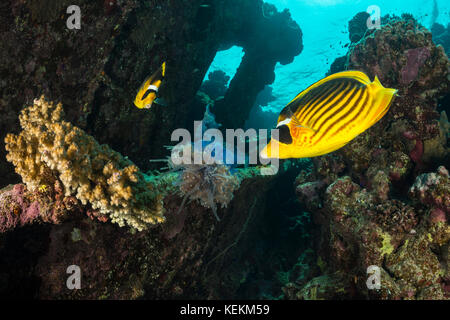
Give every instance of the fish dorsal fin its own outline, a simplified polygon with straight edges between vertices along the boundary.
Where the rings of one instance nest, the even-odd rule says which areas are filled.
[[[364,73],[360,71],[354,70],[348,70],[350,71],[345,71],[334,74],[324,79],[324,80],[328,78],[329,78],[329,80],[336,78],[351,78],[356,80],[367,85],[371,83],[371,82],[368,76]]]
[[[165,77],[166,69],[166,62],[164,61],[162,65],[162,76]]]
[[[376,75],[375,76],[375,77],[373,81],[370,85],[371,88],[376,91],[377,90],[381,90],[386,88],[381,84],[381,83]]]
[[[384,87],[381,83],[377,76],[375,75],[373,82],[370,83],[368,87],[375,93],[380,91],[383,92],[390,89]]]
[[[383,87],[377,76],[375,74],[375,77],[373,83],[377,85],[378,86],[382,87],[383,89]]]
[[[307,93],[313,89],[317,87],[318,87],[324,83],[334,79],[338,79],[349,78],[354,79],[358,81],[367,85],[369,85],[371,82],[367,75],[360,71],[354,70],[348,70],[350,71],[345,71],[336,73],[329,76],[313,84],[301,92],[291,101],[290,101],[288,105],[298,99],[302,97]]]

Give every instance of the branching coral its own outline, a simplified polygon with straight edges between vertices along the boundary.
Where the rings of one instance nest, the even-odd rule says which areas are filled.
[[[179,180],[177,184],[183,197],[182,207],[187,199],[194,200],[198,200],[204,207],[211,208],[217,220],[220,220],[217,214],[217,204],[223,208],[227,206],[232,199],[234,191],[239,188],[240,182],[239,178],[230,173],[229,167],[223,164],[208,164],[205,162],[198,164],[194,164],[195,152],[199,152],[189,144],[180,147],[179,151],[183,153],[191,153],[190,164],[183,163],[179,164],[175,164],[169,159],[169,164],[173,170],[180,171]]]
[[[17,172],[30,190],[35,190],[39,186],[47,183],[49,179],[59,179],[64,187],[66,196],[75,195],[84,205],[89,204],[101,213],[109,215],[112,221],[122,226],[126,223],[136,229],[141,230],[145,229],[148,224],[154,224],[164,221],[162,203],[162,197],[155,189],[152,184],[146,183],[143,175],[133,163],[105,145],[99,145],[95,139],[82,130],[63,120],[64,114],[61,104],[55,105],[47,102],[42,98],[35,100],[34,105],[24,109],[19,117],[22,131],[19,135],[8,134],[5,140],[7,152],[7,160],[13,163]]]

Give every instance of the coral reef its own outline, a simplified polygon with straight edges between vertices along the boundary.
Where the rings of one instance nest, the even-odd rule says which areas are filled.
[[[20,225],[24,225],[36,219],[39,213],[39,203],[33,202],[33,205],[28,206],[24,206],[23,197],[23,185],[16,185],[10,190],[5,190],[5,188],[1,190],[0,199],[0,206],[1,210],[0,217],[0,232],[4,232],[8,230],[13,229],[20,224]]]
[[[432,37],[433,35],[433,41],[438,45],[442,45],[447,55],[448,57],[450,53],[450,24],[447,24],[447,27],[444,26],[438,23],[434,23],[431,27]]]
[[[388,18],[388,23],[379,30],[369,30],[362,41],[350,49],[349,56],[349,69],[355,69],[364,71],[372,78],[377,75],[384,86],[396,88],[399,92],[386,116],[381,123],[348,144],[341,152],[351,164],[352,170],[358,172],[366,171],[371,163],[370,159],[383,153],[383,150],[376,151],[373,146],[377,145],[380,149],[389,149],[390,152],[400,152],[408,155],[415,164],[415,170],[422,170],[427,166],[445,159],[449,151],[445,139],[440,138],[443,134],[436,107],[438,102],[450,89],[450,83],[448,79],[450,64],[448,59],[441,47],[435,45],[431,39],[431,33],[417,23],[413,18]]]
[[[151,184],[146,182],[143,175],[133,163],[105,145],[99,145],[96,140],[80,129],[63,120],[64,115],[61,104],[57,105],[46,102],[43,95],[39,100],[35,100],[34,105],[24,109],[19,117],[22,131],[19,135],[9,134],[5,139],[6,148],[8,152],[7,159],[14,164],[16,170],[31,191],[35,191],[42,185],[53,184],[57,179],[61,182],[65,192],[65,196],[75,196],[84,205],[88,204],[101,215],[108,215],[112,221],[122,226],[126,223],[136,229],[141,230],[152,224],[164,221],[162,210],[162,198]]]
[[[206,127],[242,127],[253,106],[271,100],[268,84],[273,83],[275,63],[288,64],[302,49],[300,29],[287,11],[281,12],[260,0],[193,1],[78,1],[83,13],[82,30],[67,30],[64,26],[66,1],[29,2],[11,0],[0,2],[0,89],[0,137],[5,140],[8,157],[25,183],[0,188],[0,297],[62,299],[229,299],[233,298],[346,299],[450,299],[449,159],[447,114],[436,108],[448,98],[450,62],[444,51],[446,30],[433,27],[433,35],[410,16],[385,17],[380,30],[365,30],[366,13],[360,13],[349,23],[350,51],[332,65],[332,72],[347,68],[364,71],[373,79],[377,74],[384,86],[400,90],[385,117],[342,149],[314,159],[282,161],[278,176],[260,176],[258,167],[245,168],[222,165],[170,165],[172,170],[145,175],[134,163],[144,170],[157,167],[147,160],[167,157],[166,145],[174,128],[191,127],[193,119],[209,119]],[[245,48],[245,57],[226,91],[223,74],[215,74],[222,83],[206,94],[198,91],[216,52],[237,45]],[[167,60],[167,76],[160,93],[169,104],[155,106],[150,113],[132,107],[135,91],[143,79],[163,62]],[[82,290],[65,290],[68,265],[79,265],[83,273]],[[18,182],[10,166],[0,159],[0,186]],[[380,289],[367,288],[369,266],[377,266],[382,280]],[[275,116],[256,107],[252,119],[268,127]],[[34,101],[42,93],[48,98]],[[62,101],[59,106],[46,101]]]
[[[0,289],[0,296],[37,295],[42,298],[100,299],[113,298],[134,298],[227,297],[234,296],[241,283],[233,274],[236,270],[228,270],[229,260],[240,256],[242,268],[248,268],[246,249],[240,245],[240,239],[259,230],[253,223],[264,210],[264,198],[273,177],[258,177],[260,168],[236,169],[232,174],[226,165],[189,167],[173,167],[174,171],[156,176],[144,176],[133,163],[105,145],[100,145],[82,130],[63,120],[62,106],[49,103],[42,97],[21,112],[20,121],[23,130],[17,135],[9,134],[6,139],[9,160],[13,162],[26,185],[18,184],[0,191],[0,269],[0,279],[7,282]],[[29,242],[20,242],[21,231],[34,226],[33,242],[38,243],[39,252],[33,252],[33,260],[23,262],[10,251],[12,244],[30,251]],[[79,265],[83,273],[83,283],[89,283],[79,291],[65,290],[66,267],[73,264]],[[148,223],[162,220],[162,216],[147,216],[160,208],[163,195],[167,221],[149,230]],[[39,278],[39,283],[23,292],[17,289],[17,281],[30,281]],[[221,212],[222,222],[216,226],[207,211],[209,207]],[[132,232],[105,222],[107,218],[119,224],[127,223],[141,232]],[[176,196],[177,190],[191,200],[180,213],[180,197]],[[231,274],[226,287],[219,290],[222,277],[223,272]],[[5,266],[20,265],[13,273]],[[40,222],[52,223],[41,227]],[[208,273],[208,279],[199,276]],[[253,190],[260,190],[256,197]],[[251,196],[255,201],[249,202]]]
[[[446,168],[441,165],[438,169],[437,173],[429,173],[418,176],[414,184],[409,191],[412,197],[418,198],[421,203],[442,210],[448,214],[450,214],[450,183],[449,174]]]
[[[449,75],[450,63],[442,47],[435,45],[431,39],[431,33],[421,26],[409,15],[398,17],[384,17],[382,29],[368,30],[359,42],[351,46],[347,55],[348,69],[362,70],[372,78],[377,75],[384,86],[396,88],[399,92],[385,117],[376,125],[359,136],[343,148],[332,154],[314,160],[313,171],[298,175],[295,184],[299,201],[313,213],[313,219],[320,228],[314,235],[315,261],[320,270],[310,273],[306,279],[293,279],[284,286],[285,297],[292,299],[445,299],[449,298],[448,246],[450,239],[450,227],[448,223],[448,211],[450,207],[448,170],[441,164],[448,162],[448,121],[444,111],[440,116],[436,109],[441,98],[449,92],[450,86]],[[381,288],[372,290],[365,285],[369,276],[367,268],[375,265],[381,273]]]
[[[4,23],[0,31],[0,72],[2,76],[0,104],[2,115],[0,122],[0,186],[19,181],[11,165],[6,164],[3,142],[6,133],[18,127],[17,117],[23,105],[33,104],[34,98],[43,94],[53,101],[62,101],[66,110],[68,120],[73,121],[80,126],[86,128],[88,115],[92,111],[95,92],[108,82],[108,78],[105,74],[105,65],[115,43],[115,38],[135,5],[135,1],[121,1],[119,10],[110,16],[99,16],[98,12],[103,12],[103,1],[92,2],[83,0],[76,2],[83,12],[82,31],[66,29],[66,20],[69,16],[66,11],[71,2],[49,0],[35,2],[9,0],[1,2],[0,9],[1,19]]]
[[[288,11],[281,12],[260,0],[193,1],[143,1],[133,0],[111,1],[77,1],[82,13],[81,30],[66,29],[66,2],[43,1],[33,2],[8,0],[0,2],[0,93],[0,141],[9,133],[7,140],[8,154],[26,185],[19,184],[0,191],[0,296],[62,299],[191,298],[231,298],[237,296],[242,283],[264,282],[260,276],[243,280],[242,276],[254,273],[272,279],[272,273],[263,254],[284,241],[285,233],[279,225],[276,241],[264,241],[274,229],[270,220],[279,221],[265,201],[282,188],[273,188],[274,177],[259,177],[259,168],[233,169],[233,177],[222,167],[211,175],[227,190],[222,194],[216,193],[219,223],[199,201],[186,201],[184,209],[177,215],[183,195],[178,193],[177,174],[144,175],[138,170],[160,169],[148,159],[160,159],[167,156],[166,146],[175,128],[191,128],[193,120],[202,119],[207,104],[215,105],[213,112],[221,111],[229,127],[228,113],[237,106],[249,112],[259,92],[273,80],[276,63],[288,64],[302,49],[301,29],[291,18]],[[216,52],[234,45],[245,47],[246,55],[221,106],[198,91]],[[132,105],[135,93],[143,79],[159,67],[162,61],[167,61],[167,76],[159,92],[168,105],[155,105],[151,112],[139,110]],[[11,164],[7,163],[5,149],[0,145],[0,187],[20,181]],[[79,265],[83,275],[82,290],[69,291],[62,285],[67,279],[66,268],[73,264]],[[62,108],[38,99],[41,109],[34,106],[24,109],[21,119],[26,128],[21,129],[17,120],[23,106],[33,105],[34,98],[43,95],[50,101],[62,102]],[[289,244],[295,252],[300,241],[293,230]],[[128,224],[142,232],[119,227],[105,220]],[[150,227],[148,223],[162,220],[162,201],[166,221]],[[256,255],[249,253],[262,243],[265,248]],[[293,194],[291,173],[286,189]],[[247,116],[244,111],[236,122],[243,123]],[[282,259],[274,254],[273,265]],[[290,251],[283,254],[290,261]]]
[[[367,26],[367,22],[370,17],[370,15],[366,12],[358,12],[348,23],[349,38],[352,43],[356,43],[361,40],[364,36],[366,31],[368,30]]]
[[[317,211],[318,219],[323,222],[321,237],[325,238],[318,242],[319,256],[321,261],[328,261],[323,268],[325,275],[321,275],[300,286],[294,282],[289,284],[284,288],[286,297],[297,299],[311,299],[323,297],[328,299],[357,298],[408,299],[441,299],[449,296],[445,286],[448,276],[440,262],[445,257],[440,254],[450,240],[450,229],[443,211],[433,203],[428,202],[426,197],[415,191],[419,188],[430,195],[429,186],[442,186],[434,190],[433,197],[440,204],[441,198],[445,198],[448,193],[449,184],[445,169],[441,167],[438,174],[432,173],[424,177],[418,177],[410,192],[413,199],[426,203],[427,207],[417,206],[413,207],[405,202],[393,199],[379,199],[377,190],[370,191],[362,188],[347,176],[340,178],[328,186],[324,195],[324,208]],[[370,266],[377,266],[381,271],[381,288],[377,290],[369,290],[365,283],[368,277],[365,270]],[[321,284],[320,296],[310,290],[324,280],[327,284]],[[327,278],[335,279],[337,274],[342,292],[336,289],[335,281]],[[315,203],[314,197],[310,202]]]
[[[273,193],[269,189],[273,177],[259,177],[259,169],[239,169],[239,176],[242,181],[229,206],[221,210],[222,221],[217,224],[209,209],[194,201],[186,204],[186,209],[178,214],[181,198],[172,192],[165,195],[166,222],[141,232],[131,233],[125,228],[91,219],[84,214],[65,215],[64,223],[42,225],[34,224],[33,232],[27,227],[3,234],[0,243],[0,296],[23,297],[19,282],[34,283],[33,287],[28,287],[25,295],[43,298],[98,299],[130,299],[143,298],[150,299],[201,298],[214,297],[229,298],[234,297],[241,283],[234,268],[229,268],[231,262],[241,271],[257,266],[247,262],[253,257],[247,253],[255,244],[260,242],[260,220],[264,219],[265,205],[264,198]],[[83,276],[81,290],[67,290],[63,284],[67,278],[66,268],[73,264],[80,266]],[[24,262],[12,250],[23,252],[31,250],[33,258]],[[177,174],[171,173],[166,178],[172,183]],[[1,198],[11,196],[11,190],[2,192]],[[26,232],[28,241],[20,239],[22,232]],[[15,186],[19,193],[26,186]],[[263,267],[266,263],[262,259],[257,265]],[[88,209],[80,205],[81,213]]]

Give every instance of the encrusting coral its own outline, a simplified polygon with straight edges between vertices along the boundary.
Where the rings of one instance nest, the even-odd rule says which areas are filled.
[[[426,173],[417,177],[414,185],[410,188],[409,193],[411,197],[420,199],[418,200],[424,204],[443,210],[445,212],[450,213],[450,185],[449,172],[444,166],[440,166],[437,171],[437,173]]]
[[[5,140],[6,148],[8,152],[7,160],[13,163],[16,171],[30,190],[36,190],[40,185],[53,184],[55,180],[61,181],[66,196],[74,195],[84,205],[89,204],[102,215],[108,215],[112,221],[122,226],[126,224],[138,230],[143,230],[150,224],[164,222],[162,202],[162,197],[152,184],[146,182],[144,176],[132,162],[106,145],[101,145],[91,136],[82,130],[63,120],[64,114],[61,103],[57,105],[47,102],[43,97],[34,101],[34,105],[24,109],[19,117],[22,130],[18,135],[8,134]]]
[[[82,207],[74,196],[64,196],[61,182],[57,180],[53,185],[43,184],[37,189],[33,191],[28,190],[26,186],[22,184],[10,185],[0,190],[0,233],[10,231],[20,226],[20,227],[38,222],[58,224],[64,221],[69,217],[81,212]],[[87,210],[87,215],[100,221],[105,222],[109,219],[97,212]]]

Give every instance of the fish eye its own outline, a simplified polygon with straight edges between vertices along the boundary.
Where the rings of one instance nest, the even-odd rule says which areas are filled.
[[[279,130],[279,142],[287,144],[291,144],[293,141],[290,131],[289,127],[287,125],[283,125],[276,128]]]

